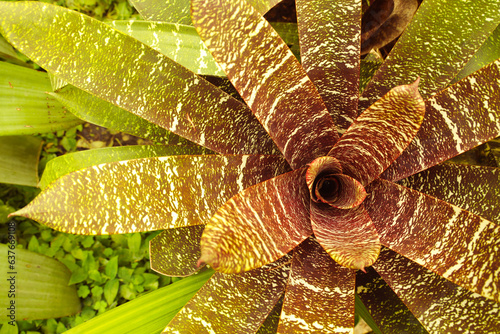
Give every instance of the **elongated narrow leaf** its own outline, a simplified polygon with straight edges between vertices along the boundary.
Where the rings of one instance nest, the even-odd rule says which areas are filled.
[[[500,302],[500,296],[500,233],[500,226],[450,204],[413,190],[398,185],[391,182],[378,179],[372,183],[367,191],[370,195],[364,203],[380,237],[381,243],[387,247],[451,281],[469,290],[480,294],[485,297]]]
[[[382,98],[376,102],[361,115],[356,120],[327,155],[337,158],[341,162],[343,173],[353,177],[365,186],[380,175],[403,151],[410,143],[419,129],[424,118],[425,108],[424,103],[418,91],[418,80],[410,85],[399,86],[393,89]]]
[[[47,92],[51,90],[51,86],[47,74],[42,72],[4,62],[0,62],[0,135],[18,135],[33,134],[56,131],[69,128],[78,125],[82,122],[66,110],[65,107],[48,95]]]
[[[202,333],[206,332],[219,333],[255,333],[259,328],[280,298],[284,291],[290,267],[283,264],[290,258],[286,257],[279,261],[261,268],[250,271],[240,275],[226,275],[218,272],[214,275],[172,320],[164,331],[168,333]]]
[[[275,146],[247,107],[172,60],[133,38],[91,18],[63,8],[38,2],[0,2],[1,10],[10,13],[0,21],[0,31],[13,45],[45,69],[67,82],[194,142],[220,153],[271,153]],[[37,22],[37,26],[33,27],[33,22]]]
[[[231,197],[249,186],[281,174],[287,168],[283,159],[275,156],[227,156],[204,155],[200,156],[176,156],[140,159],[97,165],[65,175],[50,184],[35,200],[15,214],[32,218],[55,229],[75,234],[109,234],[138,232],[180,227],[201,224],[209,219],[215,211]]]
[[[426,115],[421,127],[413,141],[401,155],[388,169],[381,177],[391,180],[398,180],[440,163],[500,135],[500,96],[498,92],[500,88],[500,59],[478,71],[426,101]]]
[[[209,151],[199,146],[184,146],[172,145],[168,146],[156,145],[139,145],[135,146],[112,147],[82,151],[66,154],[49,161],[46,166],[39,185],[43,189],[47,187],[51,182],[64,175],[87,167],[99,165],[105,163],[151,157],[177,155],[196,155],[208,153]]]
[[[336,264],[313,238],[308,238],[294,250],[292,264],[280,321],[278,333],[352,333],[354,325],[354,293],[355,275],[354,271]]]
[[[500,22],[500,0],[483,0],[471,2],[452,2],[437,0],[426,0],[420,6],[412,21],[372,80],[363,93],[360,102],[361,110],[365,109],[392,88],[419,77],[423,80],[420,89],[422,96],[426,99],[446,87],[488,37]]]
[[[270,135],[293,169],[302,167],[317,157],[325,155],[338,138],[331,118],[316,89],[292,53],[278,35],[253,7],[243,0],[226,0],[219,2],[196,0],[191,2],[193,22],[199,34],[232,83]]]
[[[500,169],[489,167],[460,165],[447,163],[436,166],[402,180],[398,183],[402,185],[435,197],[478,215],[500,225]]]
[[[308,75],[314,83],[318,90],[333,119],[334,124],[340,132],[344,132],[358,115],[358,94],[360,63],[360,39],[359,30],[361,7],[361,1],[355,0],[332,1],[328,0],[300,0],[296,2],[297,8],[297,18],[300,29],[301,63]]]
[[[55,93],[49,94],[61,103],[74,115],[87,122],[111,129],[123,132],[164,144],[191,143],[169,131],[142,118],[110,103],[77,88],[72,86],[67,86]]]
[[[358,271],[356,277],[356,297],[359,297],[375,322],[377,326],[381,329],[382,333],[391,334],[409,333],[420,334],[427,334],[426,330],[422,325],[388,285],[377,273],[373,268],[368,268],[366,273]],[[390,266],[391,262],[387,261],[382,264],[382,266]]]
[[[193,27],[179,24],[160,22],[134,21],[113,21],[108,24],[113,27],[137,39],[147,45],[158,51],[197,74],[204,75],[209,75],[224,76],[224,73],[217,64],[203,43]]]
[[[312,234],[309,213],[309,194],[304,179],[305,169],[299,169],[258,184],[239,193],[222,206],[209,221],[206,227],[201,240],[202,254],[200,261],[208,264],[217,271],[228,273],[237,273],[257,268],[277,260],[286,254]]]
[[[197,262],[201,255],[200,243],[201,237],[204,227],[204,225],[191,226],[165,230],[155,237],[150,242],[150,251],[151,269],[152,269],[164,275],[181,277],[190,275],[199,270]]]
[[[10,245],[0,244],[0,253],[4,261],[0,261],[0,271],[3,275],[0,286],[0,305],[2,309],[0,316],[0,321],[45,319],[56,318],[75,314],[79,312],[81,307],[76,288],[68,285],[71,275],[69,269],[57,260],[20,248],[9,248]]]
[[[42,143],[41,139],[29,136],[0,136],[0,183],[5,183],[23,185],[36,187],[38,183],[38,164]]]
[[[107,333],[111,334],[128,333],[136,334],[149,333],[160,333],[174,316],[213,275],[213,270],[204,270],[199,273],[186,278],[162,288],[144,295],[108,311],[67,331],[68,334],[98,334]]]
[[[400,255],[385,248],[381,253],[380,260],[373,266],[376,270],[399,296],[418,319],[427,329],[431,333],[495,333],[500,327],[500,305],[479,295],[458,286],[412,262]]]
[[[462,70],[458,73],[453,82],[457,82],[476,71],[500,58],[500,24],[497,27],[470,60]]]
[[[345,267],[364,270],[364,268],[372,265],[376,260],[380,251],[380,242],[379,237],[372,221],[368,215],[362,204],[355,208],[351,209],[338,209],[325,204],[317,203],[311,201],[311,225],[317,240],[326,251],[336,262]]]

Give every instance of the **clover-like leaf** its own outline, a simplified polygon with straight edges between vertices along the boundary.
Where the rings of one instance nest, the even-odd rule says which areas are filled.
[[[324,333],[351,333],[354,325],[354,285],[355,275],[354,271],[336,264],[331,258],[311,236],[294,250],[291,268],[281,316],[281,320],[278,329],[278,333],[309,333],[313,332]]]
[[[469,290],[496,301],[500,302],[500,241],[498,237],[500,230],[500,226],[450,204],[413,190],[398,185],[389,181],[378,179],[372,183],[366,191],[370,194],[364,204],[378,232],[382,244],[443,277]]]
[[[228,273],[237,273],[257,268],[277,260],[286,254],[312,234],[309,215],[309,197],[308,190],[304,181],[305,169],[298,169],[253,186],[239,193],[222,206],[212,217],[205,228],[201,241],[202,255],[200,262],[205,262],[218,271]]]
[[[196,225],[210,218],[217,208],[235,194],[252,185],[280,174],[287,170],[286,162],[281,158],[274,156],[229,156],[203,155],[201,156],[176,156],[138,159],[97,165],[65,175],[53,182],[33,201],[15,214],[31,218],[45,223],[52,228],[78,234],[94,234],[127,233]],[[135,186],[129,187],[132,182]]]
[[[263,17],[249,4],[242,0],[233,0],[221,2],[206,2],[202,0],[193,0],[192,5],[192,14],[193,22],[199,34],[234,86],[270,135],[293,169],[302,167],[317,157],[325,155],[337,139],[337,134],[331,118],[315,87],[287,46]]]

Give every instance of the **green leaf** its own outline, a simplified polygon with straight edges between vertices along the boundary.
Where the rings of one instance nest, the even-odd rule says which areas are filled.
[[[279,36],[258,12],[249,4],[242,0],[233,0],[220,3],[195,0],[192,4],[192,14],[193,22],[199,34],[216,60],[226,73],[229,79],[270,135],[293,169],[302,167],[317,157],[325,154],[338,138],[333,122],[318,92],[297,60]]]
[[[101,164],[110,162],[130,160],[141,158],[161,156],[181,155],[204,154],[210,152],[199,146],[180,146],[174,145],[168,146],[154,145],[156,146],[146,145],[113,147],[82,151],[66,154],[49,161],[46,166],[40,182],[40,188],[44,189],[52,182],[58,178],[74,171]]]
[[[332,259],[313,238],[308,238],[294,250],[289,280],[286,289],[281,318],[278,329],[278,333],[299,333],[328,332],[333,333],[352,332],[354,324],[354,315],[352,311],[354,306],[354,293],[353,286],[355,282],[355,272],[336,263]]]
[[[78,267],[76,270],[72,271],[72,274],[68,283],[68,285],[70,285],[80,283],[84,281],[88,278],[88,272],[82,268]]]
[[[277,303],[284,291],[289,269],[284,263],[290,258],[285,256],[282,260],[264,267],[239,275],[225,275],[221,273],[215,273],[212,277],[173,319],[165,329],[164,332],[199,333],[210,331],[216,333],[240,333],[244,332],[251,333],[256,332]]]
[[[0,23],[0,31],[11,43],[38,64],[61,79],[75,86],[185,138],[220,153],[274,153],[276,148],[260,124],[247,107],[167,57],[136,40],[96,20],[64,8],[37,2],[1,2],[0,7],[9,14]],[[37,28],[33,30],[33,22],[37,22]]]
[[[373,330],[374,334],[383,334],[377,326],[375,322],[371,316],[361,300],[357,294],[355,296],[355,313],[359,315],[367,324]]]
[[[133,253],[138,253],[140,249],[141,245],[141,235],[137,233],[133,233],[135,234],[128,235],[127,238],[127,242],[129,251]]]
[[[13,135],[21,135],[51,132],[70,128],[82,122],[66,110],[63,105],[56,101],[47,94],[51,87],[47,74],[42,72],[0,61],[0,136]]]
[[[113,256],[108,262],[105,267],[105,272],[107,276],[111,279],[113,279],[116,277],[118,270],[118,256]]]
[[[103,164],[76,171],[58,178],[27,206],[16,214],[30,217],[55,229],[78,234],[103,234],[126,233],[196,225],[208,220],[215,211],[230,197],[249,186],[280,174],[288,169],[285,161],[279,156],[230,156],[200,155],[198,156],[175,156],[139,159]]]
[[[421,79],[420,91],[425,100],[446,87],[469,60],[498,25],[500,21],[500,1],[453,2],[438,0],[426,0],[420,6],[411,23],[400,38],[388,57],[368,85],[363,93],[360,102],[360,110],[365,109],[392,88],[420,77]]]
[[[490,299],[500,302],[500,278],[498,272],[500,265],[500,226],[450,204],[382,179],[377,179],[366,189],[369,194],[364,203],[369,214],[379,234],[381,243],[385,246],[454,283]]]
[[[58,261],[36,253],[16,247],[10,242],[8,245],[0,244],[0,254],[3,260],[0,264],[0,271],[3,275],[0,291],[0,305],[3,310],[0,314],[0,321],[10,321],[9,315],[14,314],[17,320],[23,319],[27,320],[57,318],[78,313],[80,309],[80,303],[75,286],[67,286],[71,275],[68,269]],[[8,311],[10,307],[14,312]]]
[[[333,119],[334,124],[340,132],[344,132],[358,115],[358,109],[360,58],[359,16],[361,11],[361,2],[356,0],[331,1],[327,0],[298,0],[297,5],[297,18],[299,25],[301,56],[301,63],[308,75],[314,83],[318,90]]]
[[[205,225],[194,225],[196,226],[183,227],[176,229],[170,229],[163,231],[157,236],[150,241],[150,253],[151,269],[168,276],[177,276],[181,277],[190,275],[199,270],[197,262],[201,255],[200,244],[201,235]]]
[[[246,189],[230,199],[213,215],[204,230],[201,241],[202,256],[199,263],[205,262],[218,271],[226,273],[239,273],[263,266],[277,260],[285,255],[312,234],[309,211],[309,193],[304,181],[304,169],[300,169],[279,176]]]
[[[32,186],[36,187],[38,183],[38,164],[42,141],[41,139],[29,136],[0,136],[0,183],[5,183]]]
[[[149,293],[106,312],[90,320],[67,331],[68,334],[75,334],[80,333],[84,334],[121,333],[141,334],[144,333],[160,333],[174,316],[191,298],[212,275],[213,270],[205,270],[197,274],[186,278],[180,281]]]
[[[119,287],[120,284],[118,279],[112,279],[108,281],[107,281],[104,287],[104,296],[108,305],[112,305],[118,293]]]
[[[382,249],[380,261],[375,264],[374,268],[404,302],[414,315],[426,328],[431,333],[446,333],[459,332],[492,333],[500,329],[500,308],[498,304],[479,295],[454,284],[398,254],[387,249]]]

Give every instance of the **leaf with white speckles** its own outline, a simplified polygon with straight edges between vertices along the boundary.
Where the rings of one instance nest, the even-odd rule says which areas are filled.
[[[311,201],[311,223],[314,234],[321,245],[334,260],[341,265],[353,269],[359,269],[364,270],[364,268],[372,265],[376,260],[380,251],[380,242],[379,237],[372,221],[368,215],[362,204],[352,209],[338,209],[328,205]]]
[[[204,225],[194,225],[192,226],[184,227],[173,229],[168,229],[162,232],[150,241],[150,260],[152,269],[164,275],[179,277],[188,276],[198,271],[201,268],[196,264],[201,255],[200,244],[201,235],[204,229]]]
[[[407,306],[430,333],[495,333],[500,327],[500,304],[458,286],[414,263],[387,248],[382,250],[379,261],[374,265],[375,269],[405,303]]]
[[[393,87],[415,79],[420,76],[422,80],[420,88],[422,96],[426,99],[447,86],[483,43],[500,22],[500,0],[454,1],[426,0],[420,6],[412,21],[363,93],[360,102],[360,110],[365,109]]]
[[[427,334],[426,330],[394,292],[380,276],[376,272],[373,268],[368,268],[366,273],[358,271],[356,277],[356,293],[374,321],[383,333],[388,334],[399,334],[403,333],[420,334]],[[392,262],[388,261],[383,263],[384,266],[390,266]]]
[[[418,263],[422,266],[467,289],[493,300],[500,301],[500,238],[500,226],[486,220],[469,212],[435,198],[388,181],[377,179],[367,189],[368,196],[364,203],[367,210],[379,234],[380,240],[383,245]]]
[[[41,222],[57,230],[78,234],[104,234],[137,232],[196,225],[208,220],[217,209],[232,196],[249,186],[281,174],[288,168],[282,158],[274,156],[228,156],[202,155],[200,156],[175,156],[132,160],[98,165],[64,175],[52,183],[26,207],[15,213]]]
[[[278,333],[352,333],[354,322],[354,293],[355,275],[354,271],[337,265],[313,238],[308,238],[294,250],[289,280],[287,286]]]
[[[246,189],[232,198],[219,209],[207,224],[201,240],[202,256],[200,260],[208,264],[217,271],[228,273],[237,273],[253,269],[277,260],[286,254],[312,234],[309,213],[309,195],[304,176],[305,170],[300,169],[279,176]]]
[[[220,273],[215,274],[172,320],[164,331],[171,334],[196,333],[255,333],[279,300],[284,291],[290,268],[285,263],[290,259],[288,255],[279,261],[240,275],[227,275]]]
[[[332,120],[317,90],[293,54],[279,36],[254,8],[243,0],[226,0],[205,2],[204,0],[193,0],[192,5],[192,16],[195,27],[214,57],[245,101],[270,135],[293,169],[300,168],[314,159],[327,153],[337,139],[337,134]]]
[[[42,189],[46,188],[51,182],[64,175],[74,171],[105,163],[151,157],[178,155],[194,155],[207,154],[211,152],[199,146],[186,146],[172,145],[168,146],[158,145],[136,145],[134,146],[111,147],[75,152],[63,155],[49,161],[46,165],[39,186]]]
[[[314,83],[318,90],[333,119],[334,123],[339,131],[344,132],[358,115],[358,94],[360,63],[360,37],[359,24],[361,9],[361,0],[344,0],[340,1],[322,0],[301,0],[296,2],[297,10],[297,18],[299,27],[301,54],[301,63],[308,75]]]
[[[9,13],[0,20],[0,31],[13,45],[38,64],[64,81],[118,106],[187,139],[220,153],[235,154],[274,153],[276,148],[250,110],[242,103],[234,99],[195,74],[158,52],[133,38],[89,17],[64,8],[39,2],[0,2],[0,9]]]
[[[343,173],[353,177],[365,186],[380,175],[407,147],[417,133],[424,118],[425,110],[424,103],[418,91],[418,80],[412,84],[395,87],[361,114],[348,129],[327,155],[337,158],[341,162]]]
[[[383,178],[395,181],[429,168],[500,135],[500,85],[500,59],[476,72],[454,85],[449,87],[426,101],[426,114],[421,127],[413,141],[401,155],[383,174]]]
[[[411,176],[398,182],[402,185],[435,197],[478,215],[500,225],[500,168],[452,164],[447,163],[438,165],[417,174]]]

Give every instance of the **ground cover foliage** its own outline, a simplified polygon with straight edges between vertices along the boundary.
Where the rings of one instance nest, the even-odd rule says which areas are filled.
[[[260,15],[268,10],[275,2],[256,1],[251,4],[235,0],[210,3],[192,1],[192,15],[186,23],[192,23],[220,67],[237,90],[224,83],[227,95],[156,51],[158,37],[140,39],[154,50],[93,20],[49,6],[42,10],[54,20],[35,19],[54,35],[44,36],[36,31],[11,29],[13,23],[2,21],[2,31],[11,42],[60,80],[75,85],[57,88],[52,95],[78,116],[89,102],[111,113],[97,118],[106,125],[120,112],[133,132],[147,126],[146,137],[168,145],[161,149],[98,150],[76,163],[70,155],[55,159],[41,195],[15,214],[36,219],[53,228],[76,234],[108,234],[167,229],[150,240],[152,268],[164,274],[183,277],[195,273],[207,263],[212,268],[197,274],[208,282],[170,321],[165,332],[194,332],[210,330],[217,332],[352,332],[355,307],[362,301],[382,331],[436,332],[491,331],[499,326],[498,168],[494,141],[467,152],[500,134],[498,117],[499,49],[496,43],[499,2],[450,4],[439,0],[424,0],[402,37],[385,58],[375,53],[360,61],[364,49],[388,44],[386,28],[404,30],[412,15],[393,15],[406,2],[376,2],[365,11],[381,22],[372,29],[360,30],[360,1],[297,1],[301,66],[286,45]],[[142,15],[152,20],[164,17],[165,3],[136,1]],[[76,282],[93,266],[88,253],[70,250],[72,257],[82,261],[81,270],[73,265]],[[206,62],[214,62],[203,47],[195,47],[200,56],[190,70],[206,75]],[[105,264],[108,289],[116,291],[115,257]],[[484,163],[492,168],[443,163],[464,152],[453,162]],[[214,154],[160,129],[166,129],[218,153]],[[139,26],[132,23],[118,29],[133,35]],[[74,47],[67,63],[59,45]],[[16,23],[28,20],[9,6]],[[80,33],[81,40],[67,33],[67,27]],[[119,107],[147,120],[151,124],[122,112]],[[148,29],[172,29],[152,22]],[[27,5],[33,16],[43,7]],[[31,238],[27,246],[36,249],[42,247]],[[126,49],[113,59],[110,50]],[[133,251],[142,243],[126,241]],[[56,21],[66,28],[58,35]],[[122,66],[137,70],[123,73]],[[165,90],[166,85],[185,89]],[[420,2],[411,1],[414,11]]]

